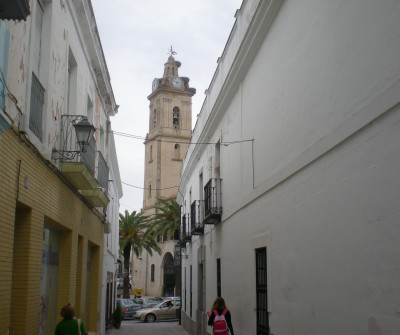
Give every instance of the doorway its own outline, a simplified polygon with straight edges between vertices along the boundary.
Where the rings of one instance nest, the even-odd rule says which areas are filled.
[[[174,294],[175,280],[175,267],[174,260],[171,254],[171,253],[168,252],[164,257],[163,264],[164,277],[163,286],[163,295],[167,297],[169,296],[173,296]]]

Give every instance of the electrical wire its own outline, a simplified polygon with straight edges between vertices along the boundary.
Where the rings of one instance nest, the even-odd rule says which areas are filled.
[[[159,140],[158,138],[157,142],[168,143],[182,144],[186,144],[190,145],[194,144],[215,145],[219,143],[217,142],[199,142],[183,141],[179,141]],[[107,132],[112,133],[115,135],[136,139],[144,140],[147,138],[142,136],[117,131],[116,131],[111,130]],[[253,139],[247,139],[243,140],[230,141],[222,142],[218,142],[222,145],[227,146],[232,144],[236,144],[240,143],[249,142],[253,141]],[[95,129],[99,130],[98,128]]]
[[[147,188],[131,185],[131,184],[124,182],[121,181],[122,184],[135,188],[145,190],[147,190]],[[158,189],[152,189],[152,191],[159,191],[171,189],[175,188],[179,188],[179,186],[175,186],[166,188]]]

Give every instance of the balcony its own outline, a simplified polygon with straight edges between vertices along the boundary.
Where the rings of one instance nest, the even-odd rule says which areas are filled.
[[[95,165],[95,140],[92,138],[85,152],[78,156],[74,159],[70,160],[65,159],[61,160],[60,169],[62,173],[71,183],[76,189],[81,190],[91,190],[96,188],[98,184],[96,180],[94,175]]]
[[[204,201],[196,200],[192,203],[191,208],[190,218],[191,224],[191,234],[194,235],[202,235],[204,232],[203,215],[204,211],[203,209],[204,205]]]
[[[100,151],[97,151],[97,159],[96,158],[96,142],[92,136],[85,150],[79,150],[75,127],[76,123],[84,118],[84,116],[74,115],[63,115],[61,121],[61,150],[56,151],[58,159],[60,160],[60,171],[64,176],[88,201],[93,207],[105,207],[109,202],[107,193],[108,189],[109,169],[105,160]],[[97,169],[94,167],[97,160]]]
[[[222,210],[222,206],[221,179],[217,178],[211,178],[204,188],[205,201],[204,202],[204,224],[216,224],[221,222]]]
[[[180,238],[182,247],[186,246],[186,242],[190,242],[191,240],[191,236],[190,232],[188,228],[189,218],[189,214],[183,214],[181,217],[181,231]]]
[[[109,199],[105,191],[101,188],[97,188],[93,190],[80,190],[80,192],[93,207],[103,207],[107,206],[110,200]]]

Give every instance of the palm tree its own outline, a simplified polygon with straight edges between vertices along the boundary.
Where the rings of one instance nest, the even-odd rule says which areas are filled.
[[[161,254],[161,250],[158,245],[151,227],[147,223],[148,218],[140,212],[133,211],[130,215],[126,209],[125,215],[119,214],[120,249],[123,253],[124,260],[123,295],[124,298],[129,298],[129,270],[131,250],[138,258],[144,249],[151,255],[153,254],[153,250],[160,254]]]
[[[166,233],[171,239],[175,232],[179,230],[180,222],[180,207],[174,198],[166,200],[162,199],[158,199],[158,205],[153,207],[157,212],[150,218],[153,222],[153,226],[155,234],[160,234],[164,236]]]

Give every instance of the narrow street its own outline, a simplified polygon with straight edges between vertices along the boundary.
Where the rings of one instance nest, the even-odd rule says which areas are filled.
[[[107,333],[107,335],[129,335],[133,334],[148,335],[162,335],[166,334],[183,335],[188,335],[184,328],[178,324],[178,321],[169,321],[149,323],[144,323],[140,321],[123,321],[120,329],[110,329]]]

